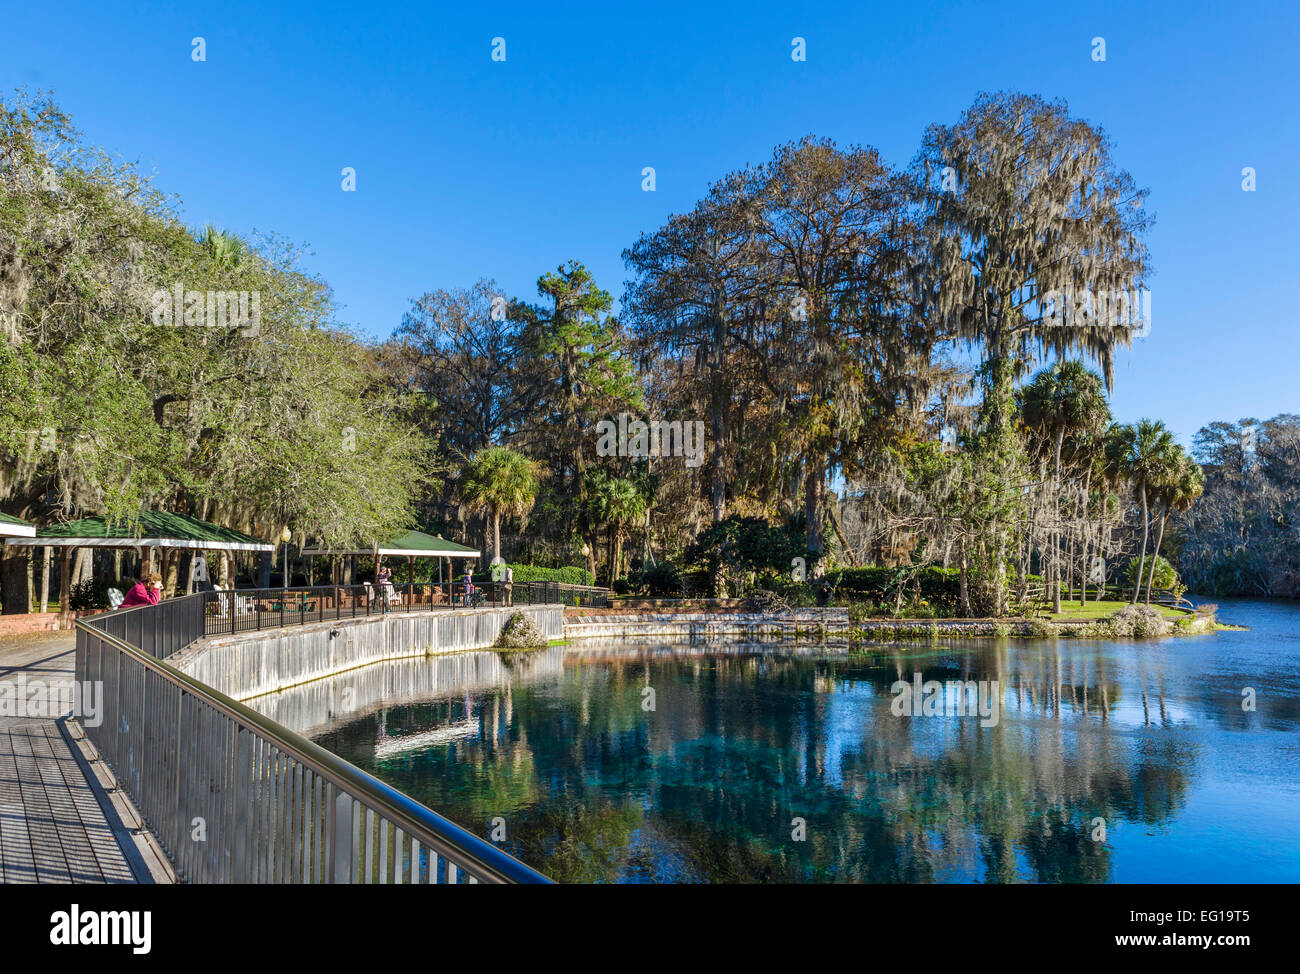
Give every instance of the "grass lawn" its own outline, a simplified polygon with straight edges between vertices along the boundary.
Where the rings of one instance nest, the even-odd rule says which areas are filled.
[[[1096,620],[1108,617],[1130,603],[1126,601],[1106,601],[1096,602],[1089,600],[1086,606],[1081,608],[1077,602],[1063,602],[1061,613],[1048,613],[1040,618],[1062,621],[1079,620]],[[1186,614],[1171,608],[1153,605],[1165,618],[1179,618]]]

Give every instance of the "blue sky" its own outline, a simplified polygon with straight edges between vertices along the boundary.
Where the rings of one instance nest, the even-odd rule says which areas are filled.
[[[9,5],[0,37],[0,86],[50,89],[91,141],[157,170],[160,185],[180,196],[186,221],[239,231],[273,230],[312,246],[309,268],[332,282],[345,320],[372,337],[391,333],[412,297],[432,288],[462,286],[492,276],[511,294],[533,298],[537,276],[569,258],[583,259],[616,298],[626,277],[621,250],[702,195],[709,181],[807,133],[875,146],[897,166],[911,161],[927,124],[954,120],[980,90],[1015,89],[1066,99],[1073,113],[1103,126],[1115,143],[1115,158],[1152,192],[1152,335],[1119,356],[1113,406],[1123,421],[1147,414],[1165,419],[1184,442],[1206,421],[1300,411],[1294,378],[1299,347],[1294,296],[1300,253],[1299,12],[1295,4],[920,3],[823,5],[658,3],[559,8],[551,4],[458,4],[449,10],[327,3],[134,4],[128,9],[82,2]],[[357,192],[340,190],[342,167],[356,168]],[[207,62],[191,61],[191,38],[206,39]],[[806,63],[789,57],[794,36],[807,39]],[[1257,191],[1241,191],[1243,166],[1257,170]],[[655,193],[640,189],[644,165],[658,173]],[[506,62],[490,59],[493,37],[506,40]],[[1106,62],[1090,58],[1095,36],[1106,38]]]

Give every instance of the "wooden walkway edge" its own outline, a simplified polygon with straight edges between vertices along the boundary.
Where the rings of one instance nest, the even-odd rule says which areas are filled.
[[[127,799],[74,720],[64,717],[0,716],[0,882],[7,884],[149,883],[174,881],[174,872]],[[49,682],[73,679],[73,650],[68,633],[63,640],[0,641],[0,685],[24,678]]]

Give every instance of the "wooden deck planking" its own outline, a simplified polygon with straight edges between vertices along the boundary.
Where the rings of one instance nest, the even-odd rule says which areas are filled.
[[[60,722],[54,718],[0,716],[0,883],[132,883],[149,879],[147,867],[141,877],[121,844],[125,839],[121,824],[100,803],[107,800],[98,781],[92,783],[86,775],[95,773],[78,754]],[[73,679],[73,655],[69,633],[63,639],[0,643],[0,683],[12,682],[20,676],[48,682]]]

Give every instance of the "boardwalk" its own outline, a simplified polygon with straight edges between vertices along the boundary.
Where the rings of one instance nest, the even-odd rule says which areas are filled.
[[[108,792],[114,784],[103,766],[92,767],[76,738],[80,729],[54,717],[0,716],[0,881],[7,883],[131,883],[167,880],[167,870],[145,837],[137,837],[138,824],[128,803]],[[12,702],[21,683],[73,681],[75,643],[70,633],[0,638],[0,692],[7,692]]]

